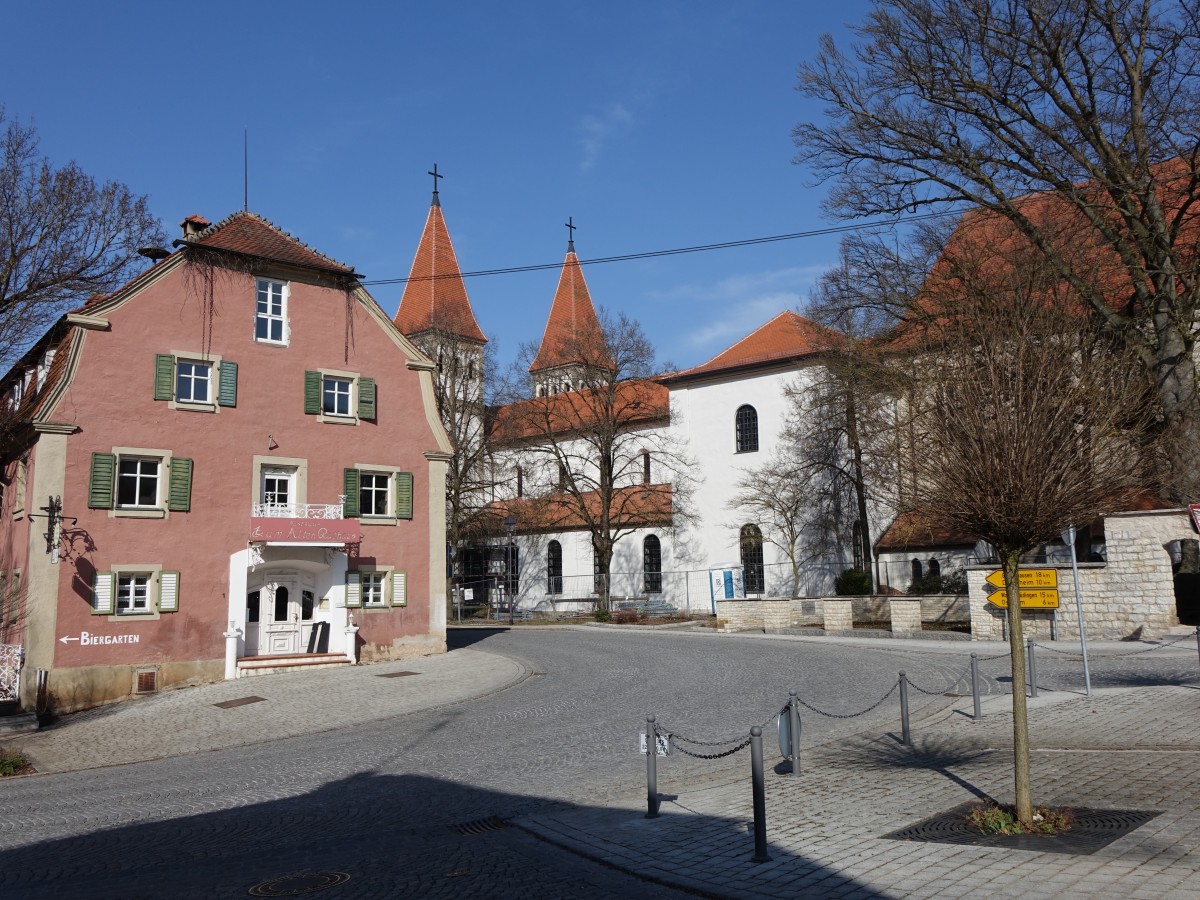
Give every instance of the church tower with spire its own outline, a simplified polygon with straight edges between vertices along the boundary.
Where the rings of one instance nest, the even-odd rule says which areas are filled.
[[[604,338],[603,332],[576,254],[573,238],[573,219],[566,224],[570,234],[566,255],[546,326],[536,355],[529,369],[535,396],[540,397],[584,387],[594,382],[598,372],[611,373],[615,367]]]

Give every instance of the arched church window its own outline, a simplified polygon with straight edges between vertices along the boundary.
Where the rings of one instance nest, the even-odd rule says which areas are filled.
[[[747,404],[739,407],[736,413],[735,421],[736,437],[736,449],[738,453],[751,452],[757,452],[759,448],[758,425],[758,418],[756,410],[753,406]]]
[[[760,530],[755,524],[746,524],[741,528],[740,539],[741,560],[744,571],[745,589],[748,594],[752,593],[761,594],[765,592],[765,570],[763,548],[763,538]]]

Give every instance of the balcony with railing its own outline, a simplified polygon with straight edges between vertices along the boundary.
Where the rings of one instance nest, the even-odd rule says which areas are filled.
[[[361,541],[358,519],[344,517],[344,494],[336,504],[278,503],[256,503],[251,506],[251,544],[304,544],[330,547]]]

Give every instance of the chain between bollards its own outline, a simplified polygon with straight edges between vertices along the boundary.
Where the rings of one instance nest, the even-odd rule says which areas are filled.
[[[756,725],[750,729],[750,739],[752,771],[755,852],[751,862],[758,863],[769,862],[771,858],[767,851],[766,817],[765,804],[765,783],[763,759],[762,728]]]
[[[646,818],[655,818],[659,816],[659,801],[657,789],[656,760],[657,756],[657,732],[655,715],[647,716],[646,740],[647,744],[647,809]]]
[[[970,664],[974,719],[976,723],[981,722],[981,701],[979,680],[978,657],[978,653],[972,652],[970,655],[971,659]]]
[[[1029,687],[1029,695],[1032,700],[1038,698],[1037,676],[1035,650],[1035,641],[1031,637],[1027,642],[1028,675]]]
[[[899,682],[901,713],[902,735],[902,743],[906,746],[911,746],[911,739],[909,717],[908,690],[908,684],[906,672],[902,670],[899,673]]]

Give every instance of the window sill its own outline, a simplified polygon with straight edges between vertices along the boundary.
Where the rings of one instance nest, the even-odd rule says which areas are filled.
[[[360,608],[365,613],[373,613],[388,612],[393,608],[389,605],[384,604],[382,605],[371,605],[369,606],[365,605]]]
[[[735,455],[755,453],[760,452],[756,447],[755,449],[741,450],[735,450]]]
[[[214,403],[201,403],[182,401],[171,401],[168,405],[171,409],[190,412],[211,413],[215,413],[219,412],[219,407]]]
[[[384,526],[396,526],[399,520],[394,516],[360,516],[359,519],[361,525]]]
[[[114,613],[103,617],[110,623],[128,623],[133,622],[156,621],[161,619],[160,612],[156,609],[142,612],[120,613]]]
[[[317,415],[319,421],[325,423],[343,425],[357,425],[358,421],[357,417],[351,416],[338,416],[322,413]]]
[[[167,510],[162,508],[118,508],[109,511],[109,517],[116,518],[164,519],[167,518]]]
[[[287,341],[278,341],[255,337],[254,342],[261,345],[283,348],[285,348],[289,345]]]

